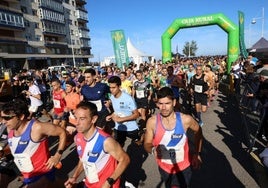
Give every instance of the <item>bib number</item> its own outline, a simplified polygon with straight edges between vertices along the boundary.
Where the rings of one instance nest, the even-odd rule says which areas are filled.
[[[60,103],[60,101],[58,100],[53,99],[54,108],[61,108]]]
[[[184,149],[182,148],[178,148],[180,149],[170,149],[167,151],[169,156],[169,159],[161,159],[161,161],[165,163],[172,164],[176,163],[181,162],[184,160]]]
[[[139,100],[140,99],[145,97],[144,92],[143,90],[136,90],[136,96]]]
[[[194,87],[194,91],[198,93],[202,93],[203,88],[202,85],[195,85]]]
[[[25,153],[21,153],[23,154],[14,154],[14,161],[17,166],[21,172],[28,172],[26,173],[33,171],[34,169],[33,164],[32,166],[32,162],[29,155]]]
[[[95,164],[94,163],[90,163],[86,161],[84,162],[83,163],[84,169],[86,177],[90,184],[91,183],[95,183],[99,181],[97,169]]]

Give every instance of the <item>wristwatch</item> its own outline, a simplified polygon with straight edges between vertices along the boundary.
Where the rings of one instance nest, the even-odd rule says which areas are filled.
[[[114,179],[109,177],[108,179],[107,177],[107,182],[110,183],[108,184],[112,186],[115,182],[115,180]]]
[[[57,150],[57,153],[61,155],[63,154],[64,150]]]

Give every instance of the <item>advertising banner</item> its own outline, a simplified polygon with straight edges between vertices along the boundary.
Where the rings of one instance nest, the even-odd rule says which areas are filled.
[[[249,57],[248,56],[248,53],[246,49],[244,38],[244,13],[240,11],[238,11],[239,17],[239,46],[240,44],[241,55],[245,58]]]
[[[127,65],[129,64],[129,60],[127,47],[125,38],[123,30],[112,30],[111,33],[113,45],[115,58],[117,67],[121,69],[121,70],[123,69],[123,65]]]

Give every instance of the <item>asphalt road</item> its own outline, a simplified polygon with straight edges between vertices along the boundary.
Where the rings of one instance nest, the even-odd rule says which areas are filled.
[[[258,125],[258,118],[247,113],[242,114],[237,101],[234,96],[219,94],[206,113],[202,115],[204,124],[203,129],[204,140],[202,152],[202,157],[203,163],[201,169],[193,172],[191,184],[191,188],[266,188],[268,187],[268,170],[264,168],[258,157],[258,153],[263,149],[264,143],[257,140],[256,145],[256,149],[252,152],[246,152],[250,144],[250,140],[254,135]],[[131,144],[128,140],[125,149],[131,157],[132,161],[124,176],[130,182],[137,185],[136,187],[151,188],[161,188],[165,186],[161,182],[157,167],[153,157],[145,152],[142,146]],[[70,175],[71,176],[78,160],[74,144],[71,144],[64,152],[62,160],[63,168],[57,171],[57,177],[63,181]],[[8,186],[18,188],[21,184],[15,180]],[[83,175],[81,175],[79,180],[83,180]],[[54,152],[55,148],[51,147],[51,151]],[[54,140],[54,146],[57,143]],[[189,136],[191,139],[191,132]]]

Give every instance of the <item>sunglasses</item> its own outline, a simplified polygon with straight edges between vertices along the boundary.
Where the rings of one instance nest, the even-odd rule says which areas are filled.
[[[10,120],[16,116],[17,115],[9,115],[5,116],[2,116],[0,117],[6,121]]]

